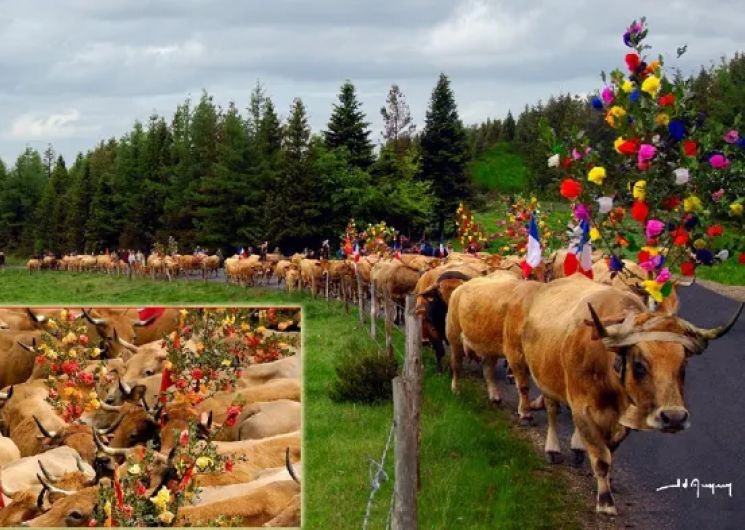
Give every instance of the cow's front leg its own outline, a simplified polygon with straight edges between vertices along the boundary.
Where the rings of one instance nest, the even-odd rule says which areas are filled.
[[[489,401],[498,406],[501,402],[501,398],[496,383],[494,370],[497,361],[497,357],[489,355],[484,358],[482,368],[487,387]]]
[[[556,400],[546,397],[544,397],[547,414],[547,421],[548,427],[545,446],[544,450],[548,461],[552,464],[557,464],[563,461],[559,442],[557,425],[558,403]]]
[[[573,454],[573,461],[574,465],[579,466],[584,462],[586,452],[586,448],[580,432],[575,426],[573,434],[571,438],[570,446]]]
[[[610,472],[612,460],[612,455],[606,441],[608,438],[593,421],[582,413],[574,415],[575,428],[579,430],[585,445],[597,483],[597,493],[596,512],[608,515],[617,515],[617,511],[610,486]]]

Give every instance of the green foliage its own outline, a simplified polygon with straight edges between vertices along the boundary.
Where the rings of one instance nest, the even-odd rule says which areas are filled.
[[[376,346],[358,338],[353,338],[347,342],[344,353],[338,356],[335,367],[336,377],[330,390],[330,398],[338,403],[346,401],[371,404],[382,403],[392,398],[392,380],[397,374],[397,365],[396,360],[380,352]]]
[[[369,125],[365,120],[365,114],[360,110],[361,104],[357,99],[355,87],[349,80],[342,85],[338,98],[340,103],[335,104],[326,130],[324,134],[327,146],[332,149],[342,147],[347,149],[350,164],[363,169],[367,168],[373,163],[372,144],[369,139],[370,132]]]
[[[474,184],[481,186],[487,189],[504,193],[514,193],[526,190],[528,183],[528,173],[522,155],[515,152],[515,148],[511,144],[500,142],[490,148],[469,164],[468,171]]]

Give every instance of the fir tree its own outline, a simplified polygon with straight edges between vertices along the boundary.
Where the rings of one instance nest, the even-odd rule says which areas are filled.
[[[502,125],[502,136],[506,142],[511,142],[514,140],[516,123],[512,114],[509,110],[508,113]]]
[[[64,240],[61,236],[64,229],[65,216],[67,207],[64,200],[68,186],[68,174],[63,157],[58,156],[51,174],[47,182],[36,211],[36,229],[35,248],[36,252],[49,251],[59,253],[63,252]]]
[[[365,121],[365,115],[361,110],[361,104],[357,98],[355,88],[351,81],[346,81],[342,86],[338,96],[339,104],[335,104],[327,129],[324,134],[327,146],[332,149],[343,147],[347,149],[349,162],[354,166],[364,169],[368,168],[373,162],[373,146],[369,139],[370,132],[369,123]]]
[[[416,127],[412,119],[409,107],[402,92],[397,84],[393,84],[390,89],[386,100],[386,104],[380,111],[384,121],[384,129],[381,133],[386,144],[392,144],[395,155],[399,159],[404,156]]]

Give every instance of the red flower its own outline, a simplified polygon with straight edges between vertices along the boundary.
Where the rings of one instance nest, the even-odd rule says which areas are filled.
[[[179,348],[181,347],[180,336],[174,332],[175,336],[174,340],[173,341],[173,347],[178,349]]]
[[[227,426],[231,427],[234,426],[242,410],[240,406],[232,405],[228,407],[226,412],[227,416],[224,422]]]
[[[213,380],[216,379],[217,379],[217,371],[213,369],[212,368],[209,372],[209,379]]]
[[[636,200],[633,204],[631,211],[632,218],[641,223],[644,223],[649,213],[649,209],[645,202]]]
[[[87,346],[89,342],[89,339],[87,335],[80,335],[78,339],[79,343],[84,346]]]
[[[93,374],[92,374],[88,372],[81,372],[78,377],[81,382],[85,385],[90,386],[94,384],[95,380]]]
[[[142,482],[138,480],[135,485],[135,491],[138,496],[143,496],[146,492],[146,488]]]
[[[634,53],[630,53],[625,56],[625,59],[628,69],[633,72],[637,70],[640,65],[640,58],[638,54]]]
[[[678,206],[681,202],[681,199],[677,196],[672,196],[663,200],[661,204],[662,208],[666,210],[672,210]]]
[[[573,200],[577,198],[582,192],[582,185],[577,181],[571,178],[567,178],[562,181],[560,185],[560,194],[565,198],[569,200]]]
[[[45,362],[45,358],[43,355],[39,355],[35,357],[35,360],[36,364],[44,364]]]
[[[643,263],[649,260],[651,257],[650,253],[647,251],[640,251],[637,255],[637,263]]]
[[[713,225],[709,227],[708,226],[707,233],[710,237],[714,237],[721,236],[723,232],[723,227],[720,225]]]
[[[634,155],[638,150],[640,143],[640,139],[630,139],[621,143],[618,147],[619,152],[625,155]]]
[[[675,100],[675,95],[671,93],[668,94],[660,96],[658,101],[660,106],[670,106],[674,104]]]
[[[69,360],[63,362],[61,367],[64,372],[65,373],[69,375],[79,370],[79,365],[77,361],[69,361]]]
[[[683,148],[684,152],[687,156],[692,157],[696,156],[698,148],[698,144],[692,140],[687,140],[683,142]]]
[[[741,252],[738,258],[738,263],[741,264],[745,264],[745,252]]]
[[[90,519],[87,526],[90,527],[97,527],[97,520],[92,518],[93,519]]]
[[[561,160],[560,164],[562,168],[566,169],[570,167],[572,163],[572,159],[570,157],[566,157]]]
[[[201,380],[203,376],[203,371],[199,368],[195,368],[191,371],[191,375],[193,379],[197,380]]]
[[[181,433],[179,439],[179,444],[182,446],[186,446],[188,443],[189,438],[189,434],[188,430],[184,429]]]
[[[186,380],[182,378],[181,378],[177,380],[175,384],[177,388],[183,390],[185,387],[186,389],[187,384]]]
[[[683,228],[679,227],[672,232],[673,242],[674,245],[683,246],[687,244],[689,240],[689,236],[687,232]]]
[[[232,459],[230,458],[228,458],[225,463],[225,471],[228,472],[232,472],[234,465],[234,463]]]
[[[681,270],[681,273],[685,276],[693,276],[695,271],[695,263],[691,262],[685,262],[680,265]]]

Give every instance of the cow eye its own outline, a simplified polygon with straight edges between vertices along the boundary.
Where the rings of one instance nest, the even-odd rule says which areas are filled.
[[[146,376],[150,376],[154,374],[153,370],[149,369],[146,369],[144,372],[145,377]]]
[[[646,376],[647,372],[646,365],[645,367],[644,363],[636,359],[633,364],[633,372],[634,378],[638,380],[642,379]]]

